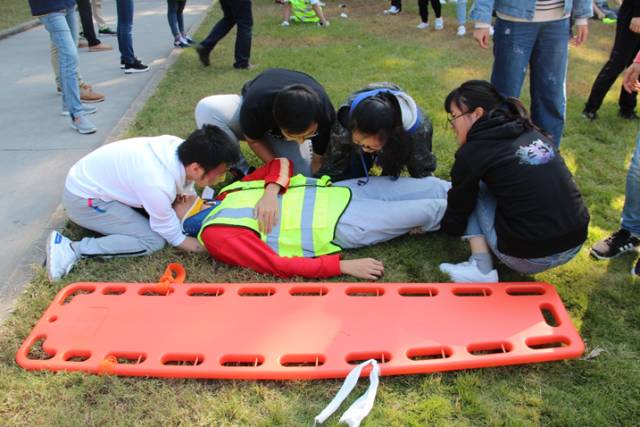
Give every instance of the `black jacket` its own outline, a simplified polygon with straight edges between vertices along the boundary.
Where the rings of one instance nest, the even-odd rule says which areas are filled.
[[[350,168],[355,164],[358,169],[356,176],[365,176],[364,171],[360,171],[361,163],[358,158],[361,154],[358,146],[352,142],[352,136],[348,127],[349,117],[349,110],[354,99],[362,92],[380,88],[385,88],[402,91],[400,87],[394,84],[385,82],[370,84],[364,88],[350,95],[343,105],[338,109],[336,120],[331,128],[330,143],[324,156],[322,165],[316,176],[328,175],[335,181],[351,178],[353,173]],[[431,120],[425,114],[422,122],[411,138],[410,156],[405,166],[411,177],[418,178],[430,176],[436,167],[436,159],[432,152],[432,136],[433,132]],[[363,153],[367,165],[373,164],[373,154]],[[388,175],[384,170],[381,175]]]
[[[468,219],[475,207],[481,180],[497,200],[495,222],[498,250],[505,254],[521,258],[535,258],[549,256],[578,246],[586,240],[589,220],[589,215],[572,176],[559,153],[548,139],[538,132],[526,129],[520,120],[510,121],[503,118],[483,118],[476,122],[469,131],[466,143],[457,150],[451,171],[452,187],[448,194],[448,206],[441,224],[442,231],[460,237],[465,231]]]
[[[76,7],[76,3],[75,0],[29,0],[29,4],[31,8],[32,16],[40,16],[59,11]]]

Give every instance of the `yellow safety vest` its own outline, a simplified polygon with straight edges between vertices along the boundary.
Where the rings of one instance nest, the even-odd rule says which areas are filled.
[[[289,0],[291,5],[292,15],[292,20],[302,22],[309,22],[316,23],[320,20],[313,9],[311,4],[305,0]]]
[[[244,227],[255,231],[265,243],[280,256],[290,257],[294,256],[313,257],[338,252],[342,249],[333,243],[337,222],[351,200],[351,192],[347,187],[332,187],[328,176],[317,179],[297,175],[292,177],[287,191],[283,194],[278,195],[279,209],[278,221],[269,234],[260,232],[257,221],[254,217],[254,208],[264,193],[265,181],[261,180],[243,182],[238,181],[222,189],[220,193],[226,193],[225,198],[204,219],[198,238],[203,244],[201,236],[205,228],[212,225],[227,225]]]

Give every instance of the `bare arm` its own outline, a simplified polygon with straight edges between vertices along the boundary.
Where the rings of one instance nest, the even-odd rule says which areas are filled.
[[[264,140],[260,139],[252,139],[246,136],[245,135],[245,139],[252,150],[263,162],[267,163],[274,159],[275,156],[271,148]]]

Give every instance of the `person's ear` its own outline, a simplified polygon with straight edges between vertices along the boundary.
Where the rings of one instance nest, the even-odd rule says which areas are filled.
[[[482,117],[485,113],[485,111],[483,107],[476,107],[472,113],[474,120],[477,120]]]
[[[200,177],[204,171],[204,170],[200,164],[196,162],[191,163],[185,167],[186,175],[189,180],[192,180]]]

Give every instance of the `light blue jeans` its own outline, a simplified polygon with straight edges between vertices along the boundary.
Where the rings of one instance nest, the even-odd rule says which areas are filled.
[[[501,253],[497,248],[497,235],[495,229],[495,215],[497,203],[495,198],[489,191],[484,183],[481,183],[478,198],[475,209],[468,220],[467,227],[463,239],[468,239],[472,237],[484,236],[489,247],[499,260],[512,269],[524,274],[532,274],[539,273],[566,263],[572,259],[579,251],[582,245],[576,247],[559,253],[544,257],[527,259],[515,257]]]
[[[636,142],[636,146],[627,175],[626,182],[625,201],[622,216],[622,228],[629,231],[636,236],[640,236],[640,133]]]
[[[75,10],[73,8],[63,11],[50,13],[39,18],[44,27],[49,33],[51,41],[56,48],[58,56],[60,83],[62,91],[62,95],[63,109],[70,111],[72,119],[84,114],[83,107],[80,98],[80,93],[78,83],[78,62],[77,41],[75,40],[76,30]]]
[[[440,223],[445,212],[447,204],[447,193],[451,186],[449,182],[433,177],[418,178],[402,177],[395,180],[389,177],[377,177],[371,177],[366,185],[358,185],[359,179],[344,180],[333,185],[351,188],[352,198],[338,223],[334,242],[342,248],[356,248],[372,245],[404,235],[414,228],[420,227],[425,232],[434,231],[440,228]]]
[[[495,25],[494,42],[494,61],[491,82],[503,96],[519,97],[527,69],[530,73],[531,116],[534,123],[551,134],[557,148],[560,144],[563,130],[566,105],[566,75],[568,59],[568,46],[570,34],[570,23],[568,18],[549,22],[513,22],[498,18]]]
[[[467,5],[467,0],[457,0],[456,7],[456,13],[458,24],[459,25],[463,25],[466,23]]]

